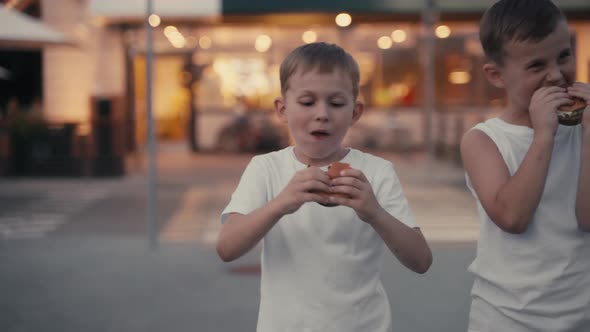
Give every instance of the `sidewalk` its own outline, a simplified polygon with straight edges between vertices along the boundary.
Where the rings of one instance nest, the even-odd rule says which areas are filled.
[[[476,241],[479,235],[479,220],[474,199],[466,186],[464,170],[459,166],[450,162],[431,158],[424,153],[406,156],[400,155],[383,155],[387,159],[393,161],[410,205],[427,239],[431,242],[469,242]]]
[[[395,167],[411,207],[428,241],[445,242],[472,242],[477,240],[479,230],[478,219],[474,201],[465,184],[464,171],[456,165],[440,160],[430,159],[424,154],[403,155],[377,152],[376,154],[394,162]],[[225,162],[216,165],[216,160],[221,157],[213,155],[207,155],[199,157],[199,167],[207,167],[209,172],[218,172],[214,186],[193,185],[188,188],[176,212],[169,220],[161,235],[162,241],[190,242],[198,238],[199,242],[211,245],[216,241],[219,228],[219,213],[225,206],[237,184],[240,176],[251,155],[224,156],[220,158],[230,158]],[[171,156],[165,158],[175,165],[186,165],[191,163],[182,155],[174,155],[176,159]],[[201,222],[197,224],[192,216],[201,214]],[[181,177],[179,170],[175,169],[174,176]],[[224,174],[223,168],[232,169]],[[171,175],[164,174],[163,178]]]
[[[242,172],[252,155],[223,155],[209,154],[191,155],[180,145],[165,145],[158,151],[158,202],[169,208],[176,206],[175,210],[159,219],[162,228],[162,241],[190,242],[195,240],[211,244],[217,236],[219,214],[225,205],[238,182]],[[23,237],[37,237],[60,228],[68,218],[101,201],[108,200],[120,209],[128,208],[117,205],[126,199],[138,206],[145,204],[148,189],[145,169],[138,168],[134,173],[118,178],[0,178],[0,208],[0,238]],[[408,155],[374,152],[378,155],[393,162],[411,207],[428,241],[475,241],[478,235],[478,220],[473,199],[465,186],[464,172],[461,168],[448,162],[430,158],[422,152]],[[135,209],[128,217],[146,220],[145,209]],[[11,225],[22,224],[17,233]],[[200,216],[199,222],[195,219],[195,215]],[[6,204],[12,200],[15,204]]]

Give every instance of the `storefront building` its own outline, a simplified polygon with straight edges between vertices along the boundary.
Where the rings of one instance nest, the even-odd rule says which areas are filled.
[[[149,20],[154,30],[154,109],[159,139],[186,140],[195,151],[252,149],[254,142],[237,142],[240,121],[245,118],[258,135],[266,129],[282,131],[272,112],[273,99],[280,94],[278,70],[281,61],[289,51],[302,43],[320,41],[340,44],[352,53],[361,66],[361,97],[368,109],[363,119],[347,138],[349,143],[360,147],[406,150],[456,146],[460,135],[475,122],[489,116],[502,105],[502,93],[488,84],[480,71],[484,60],[478,37],[478,21],[483,12],[493,1],[471,1],[437,0],[431,10],[424,10],[428,1],[403,1],[305,0],[296,2],[269,0],[202,0],[198,1],[154,0],[154,16]],[[42,0],[42,20],[75,38],[76,46],[47,48],[43,54],[43,108],[46,116],[55,121],[70,121],[82,123],[80,134],[91,131],[93,119],[101,116],[99,110],[102,106],[114,122],[121,126],[120,145],[126,150],[141,149],[145,141],[145,79],[146,29],[144,23],[145,1]],[[588,82],[590,78],[590,3],[584,0],[554,1],[566,12],[575,35],[578,80]],[[429,80],[434,82],[433,99],[425,98]],[[425,71],[431,63],[432,72]]]

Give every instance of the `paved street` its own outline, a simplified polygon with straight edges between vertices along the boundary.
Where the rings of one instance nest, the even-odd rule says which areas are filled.
[[[217,258],[214,247],[219,227],[219,216],[251,155],[190,155],[180,145],[164,145],[159,152],[158,213],[160,246],[154,250],[148,249],[146,211],[147,187],[145,173],[141,168],[122,178],[0,178],[0,331],[17,332],[122,331],[254,331],[258,304],[258,249],[233,263],[223,263]],[[416,275],[406,270],[391,256],[384,261],[383,282],[390,296],[395,332],[452,332],[465,330],[472,277],[465,271],[474,256],[478,228],[474,204],[465,188],[462,170],[448,163],[431,161],[422,155],[383,154],[395,163],[410,204],[434,252],[434,263],[427,275]]]

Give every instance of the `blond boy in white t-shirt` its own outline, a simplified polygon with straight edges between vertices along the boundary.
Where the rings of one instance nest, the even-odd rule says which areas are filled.
[[[279,151],[254,157],[246,169],[230,202],[222,214],[222,227],[217,244],[218,255],[225,261],[235,260],[253,248],[259,241],[263,239],[261,290],[261,298],[257,332],[293,331],[342,332],[364,331],[383,332],[391,330],[390,308],[379,277],[385,245],[408,269],[425,274],[432,262],[432,254],[409,208],[391,162],[341,145],[347,131],[363,114],[363,105],[358,99],[359,70],[356,61],[338,45],[314,43],[301,46],[290,53],[282,63],[280,72],[282,96],[275,101],[276,114],[288,127],[295,145]],[[348,163],[352,168],[341,172],[341,176],[330,180],[325,167],[336,161]],[[335,207],[326,207],[320,204],[339,204]],[[345,198],[331,194],[346,194]],[[331,193],[322,196],[319,192]]]

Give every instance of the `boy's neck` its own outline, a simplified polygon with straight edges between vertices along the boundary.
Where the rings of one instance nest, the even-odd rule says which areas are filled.
[[[334,162],[340,161],[349,153],[350,149],[342,147],[336,152],[330,156],[326,158],[318,159],[313,159],[306,156],[295,146],[294,149],[295,156],[301,163],[312,166],[321,167],[326,166]]]

